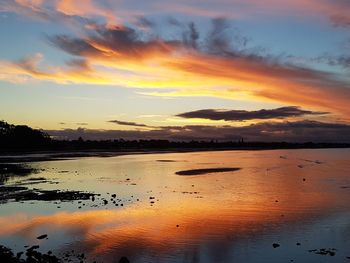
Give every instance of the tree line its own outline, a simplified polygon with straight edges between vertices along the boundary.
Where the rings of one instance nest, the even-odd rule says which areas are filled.
[[[210,150],[221,149],[279,149],[302,148],[333,148],[350,147],[350,144],[330,143],[315,143],[309,142],[301,143],[279,142],[247,142],[242,139],[238,141],[226,141],[224,142],[215,140],[205,141],[195,141],[197,140],[185,141],[153,140],[125,140],[121,138],[110,140],[85,140],[81,137],[76,140],[56,140],[51,138],[48,134],[41,130],[35,129],[25,125],[17,125],[9,124],[4,121],[0,121],[0,152],[46,151],[82,150],[104,150],[108,151],[137,150],[149,150],[194,149],[206,149]]]

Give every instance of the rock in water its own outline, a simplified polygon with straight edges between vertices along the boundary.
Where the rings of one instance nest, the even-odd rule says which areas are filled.
[[[45,235],[41,235],[36,238],[38,239],[43,239],[48,237],[47,234],[43,234]]]
[[[126,258],[128,257],[121,257],[121,260],[120,258],[119,263],[130,263],[130,261]]]

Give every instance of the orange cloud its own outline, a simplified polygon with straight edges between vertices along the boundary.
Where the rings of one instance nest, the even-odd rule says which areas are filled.
[[[58,0],[56,4],[56,10],[61,13],[71,16],[79,16],[83,17],[96,16],[104,17],[107,21],[107,25],[111,26],[114,25],[119,24],[120,21],[117,21],[117,17],[115,13],[111,10],[106,8],[99,7],[93,0]]]
[[[336,75],[325,72],[272,62],[264,58],[253,58],[238,54],[230,55],[210,54],[185,46],[180,42],[157,39],[146,41],[139,40],[132,29],[114,28],[105,30],[96,38],[77,39],[66,37],[56,37],[51,40],[58,47],[71,54],[81,57],[84,63],[72,63],[64,67],[46,67],[46,71],[40,69],[41,56],[37,56],[14,63],[4,61],[0,62],[2,67],[0,79],[14,81],[30,78],[63,83],[77,83],[113,85],[135,88],[146,88],[159,89],[158,93],[144,92],[149,95],[170,96],[210,96],[231,99],[247,99],[271,101],[332,111],[343,116],[349,116],[350,112],[348,105],[350,98],[350,90],[348,82],[338,79]],[[169,93],[169,88],[175,89]]]
[[[142,93],[157,96],[207,96],[231,99],[269,101],[307,107],[312,109],[332,111],[344,117],[349,116],[350,112],[348,105],[350,98],[349,80],[329,73],[278,62],[268,57],[264,57],[253,54],[244,54],[230,48],[225,36],[220,36],[225,26],[221,20],[214,21],[213,29],[214,33],[208,38],[218,38],[208,43],[209,47],[205,50],[197,48],[198,33],[194,25],[186,29],[183,39],[166,40],[151,34],[142,36],[139,31],[130,27],[113,25],[111,20],[114,16],[113,12],[99,6],[92,0],[84,1],[60,0],[55,2],[56,12],[69,16],[87,16],[94,15],[106,17],[110,23],[107,27],[95,25],[88,30],[92,34],[79,38],[62,35],[48,38],[51,43],[63,51],[79,59],[62,66],[41,66],[42,57],[31,57],[18,62],[0,61],[1,70],[0,79],[10,81],[21,82],[32,79],[65,83],[77,83],[111,85],[143,89],[157,89],[150,91],[141,91]],[[338,1],[307,1],[303,0],[289,1],[283,4],[276,0],[269,0],[263,4],[276,10],[288,7],[306,10],[315,10],[319,12],[327,12],[333,16],[344,15],[343,8],[345,3]],[[17,0],[17,5],[34,9],[41,15],[45,14],[44,1]],[[253,9],[262,5],[261,1],[251,1],[248,6]],[[231,2],[223,1],[223,7]],[[231,4],[242,4],[241,0]],[[242,9],[249,7],[243,5]]]
[[[15,0],[15,2],[23,6],[25,6],[29,8],[36,8],[41,6],[43,2],[43,0]]]

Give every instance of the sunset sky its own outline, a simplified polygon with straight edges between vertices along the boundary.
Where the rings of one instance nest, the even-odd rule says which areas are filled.
[[[0,0],[0,119],[15,124],[23,124],[42,129],[57,138],[75,138],[82,136],[87,139],[136,138],[154,138],[180,140],[195,139],[235,140],[241,137],[251,140],[270,141],[327,141],[350,142],[350,0],[201,0],[173,1],[161,0],[143,1],[127,0]]]

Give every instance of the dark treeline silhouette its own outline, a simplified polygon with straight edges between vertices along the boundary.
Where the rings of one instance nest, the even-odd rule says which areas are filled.
[[[301,143],[279,142],[247,142],[242,139],[235,141],[227,141],[223,142],[215,140],[207,141],[180,141],[158,140],[126,140],[122,139],[108,140],[84,140],[82,137],[77,140],[57,140],[51,139],[49,135],[42,131],[34,129],[24,125],[12,125],[0,120],[0,152],[4,153],[13,152],[51,151],[82,151],[86,150],[113,151],[148,150],[193,150],[191,149],[206,150],[235,149],[286,149],[309,148],[345,148],[350,147],[350,144],[340,143],[315,143],[311,142]]]
[[[3,121],[0,121],[0,150],[10,150],[33,149],[31,150],[40,149],[45,149],[50,145],[52,141],[48,135],[40,130],[36,130],[24,125],[12,125],[7,123]]]

